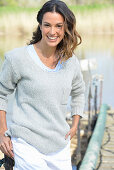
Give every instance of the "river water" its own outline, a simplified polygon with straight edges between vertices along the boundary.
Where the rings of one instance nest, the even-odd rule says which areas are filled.
[[[114,35],[89,35],[85,36],[82,36],[82,43],[77,49],[75,52],[78,58],[83,59],[92,59],[96,61],[96,66],[95,68],[91,70],[92,75],[97,74],[103,75],[104,80],[103,83],[103,91],[102,102],[108,104],[113,108],[114,108],[114,49],[113,45],[114,39]],[[0,39],[0,68],[2,64],[4,59],[4,53],[7,51],[12,49],[16,47],[24,46],[30,40],[30,36],[22,36],[18,37],[14,36],[1,36]],[[88,74],[85,74],[87,72],[85,71],[83,72],[86,76],[84,77],[85,81],[88,81]]]

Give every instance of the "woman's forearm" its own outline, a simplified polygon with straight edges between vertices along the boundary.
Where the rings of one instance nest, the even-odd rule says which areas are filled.
[[[9,157],[14,158],[14,154],[12,150],[13,150],[13,147],[10,137],[6,137],[4,134],[7,129],[6,116],[6,112],[1,110],[0,111],[0,149],[3,153]]]
[[[79,122],[80,118],[80,115],[73,115],[72,120],[72,128],[73,128],[77,129],[78,127]]]
[[[70,138],[71,140],[74,135],[75,135],[78,128],[78,124],[80,119],[80,116],[78,115],[73,115],[72,118],[73,118],[72,121],[72,125],[69,132],[65,135],[65,139],[67,139],[70,134]]]
[[[6,112],[1,110],[0,111],[0,134],[4,134],[4,133],[7,129],[6,116]]]

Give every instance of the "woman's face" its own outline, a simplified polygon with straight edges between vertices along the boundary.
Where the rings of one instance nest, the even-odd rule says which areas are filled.
[[[42,21],[42,25],[40,25],[40,28],[42,33],[42,37],[41,41],[45,44],[51,47],[56,47],[60,42],[63,39],[64,35],[64,20],[63,16],[58,13],[54,12],[46,12],[43,17]]]

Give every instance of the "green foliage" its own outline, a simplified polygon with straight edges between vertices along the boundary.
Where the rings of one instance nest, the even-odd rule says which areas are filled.
[[[14,6],[27,7],[35,7],[41,5],[43,5],[44,0],[0,0],[0,6]]]
[[[91,11],[89,12],[97,11],[98,9],[98,11],[103,9],[114,8],[114,4],[91,4],[89,5],[75,5],[69,6],[71,10],[75,13],[79,12],[83,13],[84,12],[88,12]]]
[[[40,9],[40,5],[37,7],[27,7],[14,5],[13,2],[15,0],[7,0],[8,3],[8,1],[12,2],[13,5],[12,6],[10,2],[10,5],[6,6],[0,6],[0,16],[3,15],[10,13],[23,13],[21,12],[28,13],[36,12]],[[78,13],[91,12],[99,10],[97,11],[99,11],[103,9],[105,9],[114,8],[114,4],[93,4],[89,5],[73,5],[69,6],[71,10],[75,13],[76,13],[80,12]],[[0,4],[2,1],[5,2],[3,1],[5,0],[0,0]]]
[[[30,13],[37,12],[39,10],[39,6],[38,8],[29,8],[31,7],[27,8],[28,7],[24,8],[26,7],[12,6],[0,6],[0,16],[7,14],[11,13],[10,14],[12,13],[13,14],[17,13],[15,14],[19,13],[23,13],[22,12],[26,13]]]
[[[0,0],[0,6],[9,6],[9,5],[13,6],[17,5],[17,1],[15,0]]]

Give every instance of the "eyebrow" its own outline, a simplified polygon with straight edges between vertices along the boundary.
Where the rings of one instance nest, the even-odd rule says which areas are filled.
[[[63,25],[65,23],[58,23],[55,25],[59,24]],[[43,23],[49,24],[51,23],[45,22]]]

